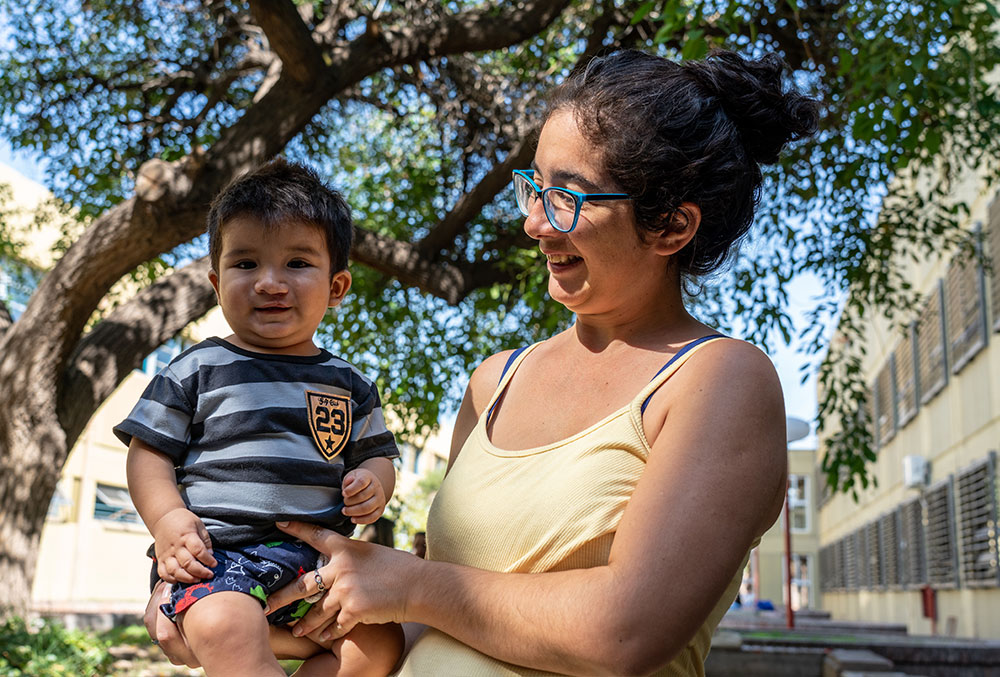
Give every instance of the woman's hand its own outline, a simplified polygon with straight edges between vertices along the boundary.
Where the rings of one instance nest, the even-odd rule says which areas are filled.
[[[308,543],[328,557],[329,563],[318,569],[327,592],[294,627],[293,635],[317,637],[322,641],[345,636],[357,623],[376,624],[404,621],[410,579],[416,579],[415,571],[426,562],[409,553],[348,538],[322,527],[298,522],[279,523],[278,527],[284,531]],[[268,597],[268,612],[319,592],[319,585],[311,571]]]
[[[198,668],[200,664],[176,625],[161,612],[159,605],[169,601],[171,585],[161,579],[154,588],[144,614],[144,624],[153,642],[157,644],[173,665],[185,665],[191,668]]]

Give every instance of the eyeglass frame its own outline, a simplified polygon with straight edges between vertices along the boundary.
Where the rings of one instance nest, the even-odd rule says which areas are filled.
[[[520,202],[517,198],[516,183],[518,176],[528,182],[535,190],[535,199],[542,199],[543,210],[550,225],[556,230],[563,233],[570,233],[575,229],[584,203],[590,201],[598,201],[632,199],[631,195],[624,193],[584,193],[563,187],[553,186],[544,189],[540,188],[531,175],[535,170],[512,170],[512,181],[514,185],[515,199],[519,210],[523,216],[528,216],[529,212]],[[573,196],[575,208],[572,224],[568,229],[564,229],[557,224],[546,206],[545,194],[551,191],[559,191]]]

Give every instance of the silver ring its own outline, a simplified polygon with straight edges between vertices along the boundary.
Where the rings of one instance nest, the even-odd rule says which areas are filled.
[[[321,575],[318,568],[314,570],[314,578],[316,582],[319,593],[326,592],[327,588],[324,583]]]

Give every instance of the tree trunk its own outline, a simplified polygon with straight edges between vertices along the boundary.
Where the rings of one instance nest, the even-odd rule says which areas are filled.
[[[39,540],[49,503],[68,452],[65,436],[56,418],[54,389],[38,387],[27,390],[11,387],[10,379],[2,378],[0,385],[6,403],[0,437],[0,590],[4,591],[0,601],[0,616],[9,613],[24,614],[28,607],[37,559]],[[28,356],[5,354],[3,365],[33,358]]]

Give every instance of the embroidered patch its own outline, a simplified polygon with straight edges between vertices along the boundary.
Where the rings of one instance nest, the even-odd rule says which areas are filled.
[[[328,460],[333,460],[342,450],[349,439],[351,430],[350,401],[348,397],[313,391],[305,391],[307,401],[309,425],[313,438],[324,457]]]

